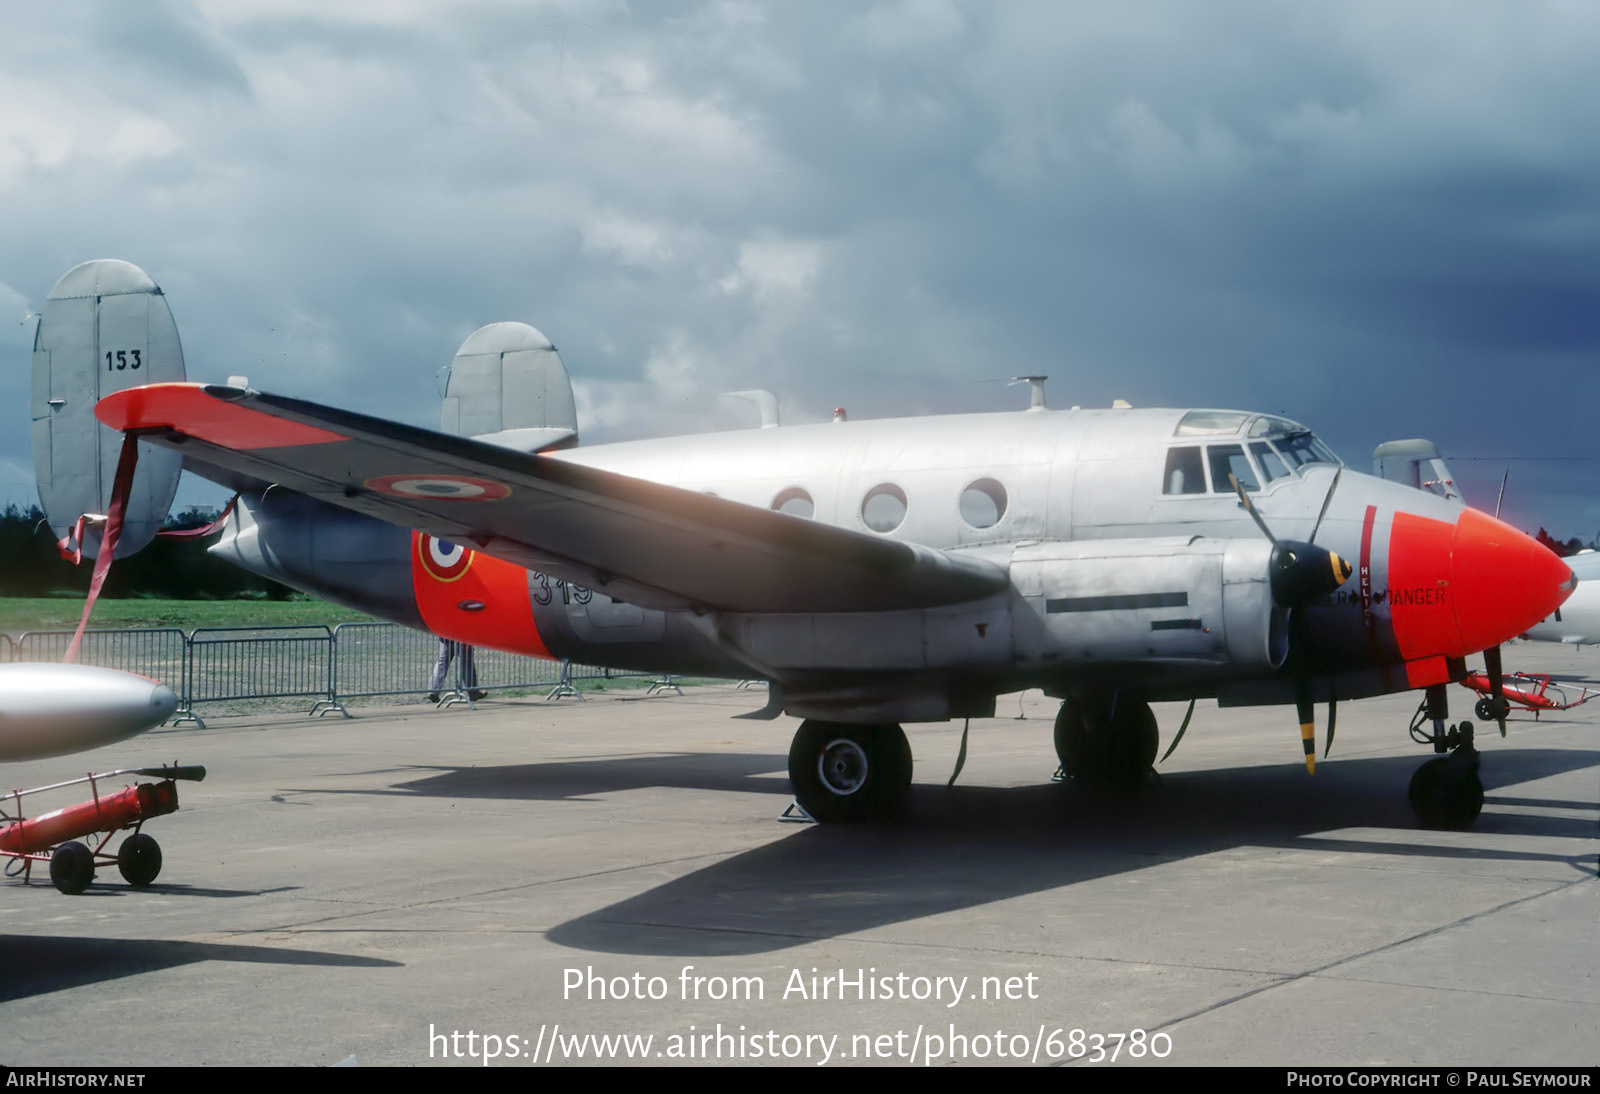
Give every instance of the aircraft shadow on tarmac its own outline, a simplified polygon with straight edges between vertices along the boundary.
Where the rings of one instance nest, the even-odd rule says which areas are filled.
[[[1070,784],[1008,788],[913,786],[906,822],[885,827],[813,826],[555,927],[547,937],[561,945],[594,952],[664,956],[740,955],[767,952],[1244,846],[1487,861],[1533,861],[1569,865],[1575,877],[1595,876],[1595,855],[1506,848],[1506,836],[1593,840],[1600,803],[1496,795],[1495,789],[1600,764],[1600,751],[1500,749],[1486,755],[1482,774],[1489,791],[1484,813],[1469,832],[1439,833],[1418,829],[1406,801],[1406,787],[1418,761],[1411,757],[1357,759],[1322,766],[1310,783],[1301,764],[1173,774],[1154,781],[1131,799],[1102,797]],[[1351,828],[1408,830],[1412,835],[1394,841],[1316,835]],[[1504,810],[1528,805],[1582,815],[1532,815]]]
[[[429,771],[438,772],[383,790],[297,790],[292,792],[310,794],[368,794],[421,795],[460,799],[547,800],[579,800],[597,795],[650,787],[673,787],[713,791],[759,792],[786,796],[790,793],[786,774],[787,757],[775,755],[684,752],[487,767],[409,767],[400,772]]]
[[[365,968],[398,967],[399,962],[334,953],[255,946],[144,939],[116,939],[81,937],[37,937],[0,934],[0,954],[4,954],[4,975],[0,977],[0,1003],[121,978],[206,961]]]
[[[136,889],[114,883],[103,883],[96,881],[84,893],[76,895],[75,899],[108,899],[135,898],[143,894],[150,894],[221,899],[252,897],[299,890],[300,886],[281,886],[264,889],[220,889],[179,884],[158,883]],[[46,876],[40,875],[33,878],[28,884],[48,888],[50,884]]]

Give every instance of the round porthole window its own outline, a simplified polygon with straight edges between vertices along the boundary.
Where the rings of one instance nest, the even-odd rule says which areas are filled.
[[[886,533],[894,531],[904,521],[908,507],[906,495],[899,487],[892,484],[881,484],[874,487],[865,495],[861,508],[861,516],[867,527],[875,532]]]
[[[1005,516],[1007,505],[1007,494],[1002,484],[992,478],[982,478],[971,483],[963,491],[959,500],[959,510],[963,520],[973,528],[986,529],[995,526]]]
[[[792,487],[781,491],[772,501],[771,508],[790,515],[809,519],[814,516],[814,503],[810,494],[802,488]]]

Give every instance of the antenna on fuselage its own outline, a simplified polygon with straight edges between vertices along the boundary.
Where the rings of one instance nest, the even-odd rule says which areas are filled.
[[[772,392],[764,389],[752,389],[721,393],[724,397],[745,399],[754,404],[758,411],[761,428],[774,428],[780,425],[778,400]]]
[[[1048,377],[1043,375],[1021,376],[1011,378],[1010,383],[1013,385],[1025,382],[1030,385],[1030,401],[1029,410],[1040,410],[1047,409],[1044,388],[1044,383]]]
[[[1030,386],[1030,401],[1029,410],[1047,410],[1044,391],[1044,383],[1048,377],[1043,375],[1033,375],[1031,376],[1022,376],[990,378],[974,381],[980,383],[1000,382],[1012,386],[1027,382]]]

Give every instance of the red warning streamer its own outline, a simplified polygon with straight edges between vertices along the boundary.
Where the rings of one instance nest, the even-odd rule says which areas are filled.
[[[137,459],[137,439],[131,435],[125,435],[114,480],[107,518],[80,622],[63,658],[63,663],[74,663],[95,602],[102,588],[110,566],[121,531]]]
[[[156,534],[162,538],[183,539],[203,538],[219,531],[225,524],[236,506],[240,495],[235,493],[219,516],[213,521],[201,527],[185,529],[162,530]]]

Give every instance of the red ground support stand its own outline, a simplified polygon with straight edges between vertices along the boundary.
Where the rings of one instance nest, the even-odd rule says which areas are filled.
[[[1503,683],[1503,696],[1509,703],[1535,712],[1536,720],[1541,712],[1547,710],[1565,710],[1584,704],[1600,692],[1581,687],[1577,696],[1573,698],[1566,688],[1552,683],[1549,674],[1531,674],[1519,672],[1505,675]],[[1492,691],[1488,675],[1480,672],[1471,672],[1462,684],[1483,696],[1475,707],[1475,712],[1480,720],[1493,721]]]
[[[10,859],[4,871],[7,877],[21,876],[28,883],[35,862],[49,862],[51,881],[62,893],[82,893],[93,879],[97,866],[115,864],[126,881],[138,888],[152,883],[163,864],[159,843],[139,830],[146,820],[178,810],[175,780],[199,781],[206,775],[204,766],[168,767],[117,770],[27,790],[14,790],[7,796],[17,813],[13,816],[0,809],[0,858]],[[95,796],[89,801],[30,819],[23,817],[21,800],[24,796],[86,783]],[[105,796],[99,796],[96,781],[127,774],[162,778],[162,782],[137,784]],[[132,831],[114,855],[105,851],[114,836],[124,830]],[[77,837],[103,834],[92,849]]]

